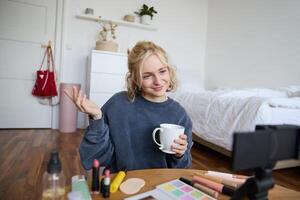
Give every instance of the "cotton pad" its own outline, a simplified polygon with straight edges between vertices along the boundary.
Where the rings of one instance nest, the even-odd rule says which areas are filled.
[[[126,193],[124,194],[129,194],[129,195],[137,193],[145,184],[145,181],[143,179],[137,178],[132,178],[128,179],[120,185],[120,188],[121,192]]]

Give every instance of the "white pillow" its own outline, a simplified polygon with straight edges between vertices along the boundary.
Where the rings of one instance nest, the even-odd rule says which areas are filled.
[[[293,109],[300,109],[300,99],[299,97],[296,97],[292,98],[276,98],[270,99],[268,103],[269,103],[270,106],[275,107],[279,107]]]
[[[300,97],[300,85],[293,85],[286,87],[282,87],[278,88],[278,90],[283,91],[287,93],[288,97]]]
[[[300,91],[294,91],[296,92],[292,92],[290,96],[291,97],[300,97]]]

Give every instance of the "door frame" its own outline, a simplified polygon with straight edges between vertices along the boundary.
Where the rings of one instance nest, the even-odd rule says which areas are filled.
[[[63,60],[64,50],[63,45],[64,47],[65,34],[66,30],[65,32],[66,16],[67,18],[66,11],[67,7],[66,6],[66,0],[56,0],[56,6],[55,27],[55,38],[53,43],[54,45],[54,60],[56,64],[56,68],[58,72],[58,78],[60,82],[62,75]],[[51,107],[51,128],[54,129],[58,129],[59,127],[59,104]]]

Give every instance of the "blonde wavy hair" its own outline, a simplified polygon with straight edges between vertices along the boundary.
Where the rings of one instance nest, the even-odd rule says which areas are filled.
[[[127,93],[128,97],[131,102],[135,99],[136,96],[141,94],[142,90],[142,70],[143,64],[146,59],[152,55],[156,55],[159,58],[163,65],[167,67],[170,74],[170,85],[167,92],[175,90],[177,86],[177,82],[176,75],[174,68],[168,63],[168,58],[166,53],[164,49],[150,41],[140,41],[133,47],[131,51],[128,50],[128,71],[126,75],[126,79]]]

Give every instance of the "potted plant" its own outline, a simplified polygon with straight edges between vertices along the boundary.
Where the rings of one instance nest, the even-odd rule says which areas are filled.
[[[139,15],[141,18],[141,23],[143,24],[150,25],[150,20],[152,20],[152,19],[155,13],[156,15],[157,13],[157,12],[152,5],[152,7],[150,7],[145,4],[143,4],[142,8],[138,11],[135,12],[135,14]]]

